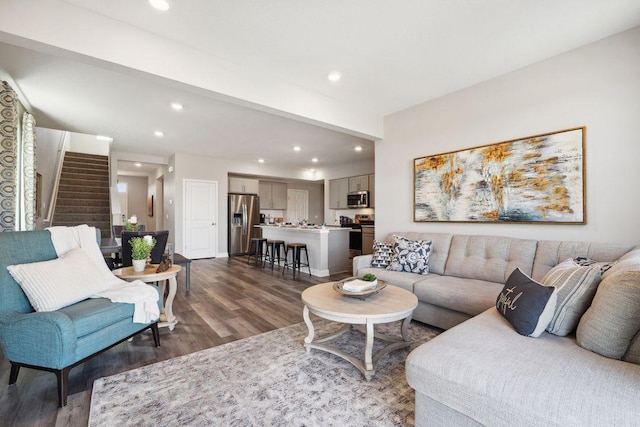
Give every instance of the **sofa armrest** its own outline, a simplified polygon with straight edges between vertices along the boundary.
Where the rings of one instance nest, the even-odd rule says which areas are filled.
[[[68,316],[59,312],[42,312],[20,313],[13,310],[0,314],[0,342],[5,358],[11,361],[31,365],[56,369],[61,369],[74,363],[76,358],[77,337],[74,324]]]
[[[373,256],[369,254],[370,255],[363,255],[354,257],[353,260],[352,272],[354,277],[358,277],[358,273],[359,269],[372,267],[371,266],[371,264]]]

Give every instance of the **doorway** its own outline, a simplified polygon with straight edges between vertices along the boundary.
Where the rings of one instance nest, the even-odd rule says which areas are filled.
[[[217,216],[218,210],[218,183],[215,181],[205,181],[184,179],[184,216],[185,220],[184,231],[184,248],[185,256],[192,259],[217,257],[218,249],[218,220]]]
[[[303,220],[309,220],[309,194],[308,190],[288,189],[287,192],[287,221],[296,224]]]

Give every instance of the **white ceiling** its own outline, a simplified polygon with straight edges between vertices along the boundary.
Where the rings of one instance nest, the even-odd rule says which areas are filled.
[[[114,137],[114,150],[165,155],[179,152],[249,161],[264,158],[267,163],[295,168],[323,167],[373,158],[373,142],[353,135],[364,135],[357,126],[346,126],[347,120],[323,123],[307,113],[315,106],[297,104],[298,111],[277,112],[287,93],[270,93],[275,102],[249,108],[240,102],[225,102],[225,95],[251,101],[248,90],[268,92],[275,81],[309,94],[307,105],[322,100],[340,107],[340,115],[367,113],[382,120],[383,116],[542,60],[636,26],[640,25],[640,0],[405,0],[401,1],[377,0],[264,0],[168,0],[172,8],[166,13],[151,9],[146,0],[23,0],[24,9],[35,14],[47,3],[55,4],[60,16],[51,16],[52,28],[38,26],[38,44],[29,45],[29,33],[3,29],[4,20],[0,24],[0,67],[12,77],[36,112],[39,125],[92,134],[107,134]],[[81,23],[71,21],[82,12],[85,23],[108,19],[123,30],[136,30],[139,39],[153,38],[157,44],[170,43],[229,66],[229,70],[246,71],[235,93],[218,93],[197,85],[197,74],[206,79],[211,69],[188,70],[192,77],[179,82],[143,71],[139,65],[141,58],[155,61],[154,52],[135,50],[136,42],[115,35],[100,38],[101,49],[130,55],[118,64],[87,56],[87,47],[82,45],[83,34],[76,34],[77,42],[59,43],[60,28],[73,28]],[[337,84],[326,81],[329,71],[340,71],[344,77]],[[186,108],[177,114],[168,107],[171,101],[180,101]],[[166,68],[180,68],[180,61],[165,57]],[[166,134],[160,140],[152,134],[157,128]],[[290,150],[295,144],[304,147],[299,154]],[[366,147],[362,153],[353,152],[355,144]],[[310,157],[319,157],[320,163],[311,165]]]

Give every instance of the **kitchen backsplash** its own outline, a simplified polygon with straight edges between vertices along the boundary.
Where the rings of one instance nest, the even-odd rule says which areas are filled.
[[[346,209],[342,210],[338,209],[332,210],[331,211],[335,217],[333,218],[328,218],[326,222],[328,224],[334,224],[336,225],[340,223],[339,219],[341,215],[354,219],[356,214],[367,215],[375,215],[375,208],[361,208],[359,209]]]

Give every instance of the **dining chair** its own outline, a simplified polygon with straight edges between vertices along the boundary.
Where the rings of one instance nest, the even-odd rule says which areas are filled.
[[[161,231],[123,231],[121,235],[122,237],[122,266],[125,267],[132,266],[132,249],[129,240],[134,237],[141,237],[149,235],[156,239],[156,244],[152,250],[150,255],[152,264],[159,264],[162,260],[162,256],[165,252],[166,245],[168,240],[169,230],[163,230]]]

